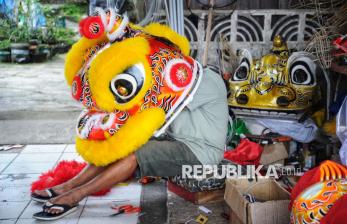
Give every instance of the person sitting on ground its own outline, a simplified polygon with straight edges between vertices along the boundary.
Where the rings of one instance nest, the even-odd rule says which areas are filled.
[[[170,177],[182,174],[182,165],[216,165],[222,160],[227,133],[228,117],[227,93],[222,77],[208,67],[204,69],[199,66],[192,66],[195,72],[199,71],[201,75],[200,83],[197,88],[192,100],[188,103],[159,138],[153,138],[130,154],[113,162],[100,166],[90,163],[75,177],[64,183],[48,189],[34,191],[31,196],[33,200],[44,202],[43,211],[34,214],[33,218],[44,220],[52,220],[60,218],[74,211],[81,200],[90,195],[101,190],[109,188],[132,177],[136,171],[140,172],[141,177],[150,176]],[[128,26],[124,33],[117,32],[127,37],[117,37],[119,44],[115,39],[110,45],[120,46],[122,42],[132,39],[138,43],[149,42],[151,48],[165,56],[172,55],[178,57],[168,60],[164,59],[159,61],[165,65],[170,63],[172,71],[182,79],[187,79],[187,73],[172,69],[176,66],[198,65],[196,61],[185,55],[181,54],[178,47],[169,39],[172,35],[166,38],[153,35],[153,30],[147,29],[151,34],[140,31]],[[73,96],[84,103],[95,106],[97,102],[89,101],[95,99],[86,94],[86,89],[79,91],[78,86],[73,85]],[[121,86],[111,86],[107,91],[119,91],[122,95],[115,95],[113,101],[119,100],[123,103],[126,99],[126,95],[134,91],[127,85]],[[99,51],[99,55],[104,54],[114,46],[106,45],[101,45],[90,51],[94,53]],[[96,63],[92,62],[78,72],[84,78],[93,71],[92,66]],[[141,75],[142,70],[138,66],[129,72],[136,78]],[[142,52],[139,46],[134,44],[130,50],[129,46],[126,51],[134,51],[134,55]],[[88,84],[88,80],[81,85],[88,88],[88,94],[92,93],[96,96],[93,86]],[[149,67],[157,72],[165,72],[167,68],[157,68],[157,63]],[[158,62],[158,55],[154,56],[155,53],[147,57],[151,63]],[[130,84],[141,82],[141,78],[130,82],[123,80],[117,84]],[[109,57],[116,57],[116,62],[120,62],[121,58],[114,55],[122,53],[114,51]],[[156,35],[164,35],[170,31],[165,28],[166,32],[157,32]],[[131,56],[124,59],[126,63],[132,60]],[[90,60],[97,60],[99,56],[95,57],[90,56]],[[85,29],[89,31],[98,31],[103,29]],[[98,22],[97,18],[93,17],[93,23]],[[115,144],[110,146],[116,148],[119,144]],[[90,153],[91,159],[96,154]],[[95,148],[97,153],[101,148]],[[117,64],[112,64],[109,66],[117,66]],[[99,50],[104,47],[109,49]],[[122,77],[127,76],[123,72]],[[104,87],[101,91],[106,91]],[[75,77],[80,78],[79,74]],[[100,73],[97,78],[100,79]]]
[[[182,173],[182,165],[197,165],[206,164],[213,165],[217,164],[222,160],[227,133],[228,111],[226,92],[225,86],[222,79],[218,74],[207,68],[204,73],[201,83],[193,99],[172,123],[167,131],[165,139],[152,139],[134,153],[116,162],[105,167],[96,166],[91,164],[87,165],[84,170],[74,178],[62,184],[46,190],[35,190],[33,200],[39,195],[49,198],[49,202],[53,204],[75,206],[83,199],[88,196],[103,189],[109,188],[132,177],[138,168],[142,177],[147,176],[159,176],[163,177],[181,175]],[[60,217],[62,210],[52,208],[44,210],[45,215],[41,213],[35,218],[46,217]]]

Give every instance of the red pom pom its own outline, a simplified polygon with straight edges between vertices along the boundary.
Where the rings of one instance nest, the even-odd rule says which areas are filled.
[[[187,86],[190,83],[192,79],[192,72],[191,68],[184,63],[178,63],[174,65],[173,65],[170,72],[170,77],[173,84],[180,88],[183,87]]]
[[[82,85],[81,80],[79,76],[76,76],[73,81],[71,87],[72,94],[73,98],[79,101],[81,99],[82,93]]]
[[[62,161],[53,169],[43,173],[40,175],[38,180],[33,182],[31,186],[31,192],[34,192],[36,190],[42,190],[53,187],[57,185],[61,184],[71,179],[81,172],[83,168],[88,164],[84,162],[78,162],[73,160],[71,161]],[[109,189],[105,189],[100,191],[93,194],[95,196],[102,196],[106,194],[111,190]]]
[[[96,39],[102,36],[104,32],[105,29],[101,19],[99,16],[91,16],[82,20],[79,25],[80,34],[83,36],[84,36],[89,39]]]

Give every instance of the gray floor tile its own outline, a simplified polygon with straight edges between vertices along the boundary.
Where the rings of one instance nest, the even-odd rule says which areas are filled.
[[[111,205],[113,205],[113,204],[112,200],[91,200],[93,201],[88,200],[87,201],[84,207],[81,217],[106,217],[114,213],[114,210],[111,209]]]
[[[81,217],[79,220],[78,224],[94,224],[98,223],[107,224],[136,224],[137,222],[137,214],[124,214],[114,217]]]
[[[17,186],[18,187],[26,186],[30,186],[33,181],[37,180],[40,174],[2,174],[4,175],[0,175],[0,186],[4,187],[8,187],[9,186],[13,187]]]
[[[141,184],[137,183],[136,181],[132,181],[126,186],[116,186],[111,189],[111,192],[110,192],[106,195],[100,197],[90,196],[89,195],[88,200],[112,200],[110,199],[117,200],[136,200],[140,199],[141,195]]]
[[[0,187],[0,200],[3,201],[13,202],[28,201],[30,200],[30,185],[26,185],[28,186],[23,186],[17,187],[19,186],[14,187],[12,186],[8,186]]]
[[[77,153],[63,153],[59,160],[59,161],[66,160],[75,160],[79,162],[85,162],[81,156]]]
[[[40,174],[3,174],[5,175],[0,175],[0,186],[3,187],[9,187],[9,186],[13,187],[17,186],[18,187],[26,186],[30,186],[33,181],[37,180]]]
[[[8,163],[12,161],[18,154],[16,153],[0,153],[0,163]]]
[[[31,201],[29,205],[27,206],[22,214],[19,218],[22,219],[32,219],[32,215],[37,212],[40,212],[42,209],[43,203],[39,203],[37,202]]]
[[[0,220],[0,224],[15,224],[17,220],[18,219],[3,219],[5,220]]]
[[[139,200],[123,202],[121,203],[115,203],[111,200],[87,200],[87,202],[81,215],[79,223],[83,224],[84,223],[96,223],[97,220],[99,220],[98,223],[125,223],[129,224],[133,223],[137,223],[137,219],[138,213],[130,214],[123,214],[113,217],[109,216],[115,212],[112,208],[111,210],[111,205],[115,205],[120,206],[126,204],[130,204],[135,206],[139,206]]]
[[[46,171],[54,167],[55,163],[56,162],[51,162],[47,163],[13,163],[8,166],[2,173],[3,174],[18,174],[37,173],[41,173]]]
[[[47,145],[28,145],[23,149],[22,153],[50,153],[59,152],[63,152],[66,146],[65,144],[55,144],[49,145],[49,144]]]
[[[44,223],[55,224],[77,224],[78,222],[78,218],[67,218],[68,216],[61,219],[53,221],[45,222],[46,221],[41,221],[34,219],[20,219],[15,223],[18,224],[40,224]]]
[[[76,152],[75,144],[68,144],[64,151],[65,153],[68,152]]]
[[[8,163],[0,163],[0,172],[1,174],[8,165]]]
[[[29,202],[30,201],[25,201],[27,202],[0,202],[0,219],[13,219],[19,217],[19,216],[22,212]]]
[[[61,155],[61,153],[39,153],[41,154],[33,153],[22,153],[12,162],[15,163],[32,163],[51,162],[57,162],[57,161]]]

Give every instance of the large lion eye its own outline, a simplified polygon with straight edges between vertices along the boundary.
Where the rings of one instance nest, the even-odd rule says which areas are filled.
[[[309,70],[306,66],[302,64],[294,65],[291,71],[291,79],[293,83],[293,84],[302,85],[310,85],[314,84],[314,80]]]
[[[143,85],[145,77],[145,72],[144,68],[142,64],[137,64],[133,66],[124,71],[124,73],[119,74],[114,78],[111,80],[110,85],[110,89],[115,97],[116,102],[119,103],[126,103],[133,99],[141,89]]]
[[[233,81],[243,81],[247,79],[249,71],[249,64],[245,61],[244,60],[236,70],[232,78]]]

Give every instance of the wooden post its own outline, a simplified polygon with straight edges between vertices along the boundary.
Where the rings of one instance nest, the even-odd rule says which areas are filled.
[[[211,29],[212,24],[213,10],[214,4],[214,0],[210,0],[209,3],[208,21],[207,25],[206,34],[206,42],[203,57],[203,63],[202,63],[204,67],[207,65],[208,61],[208,53],[210,41]]]

